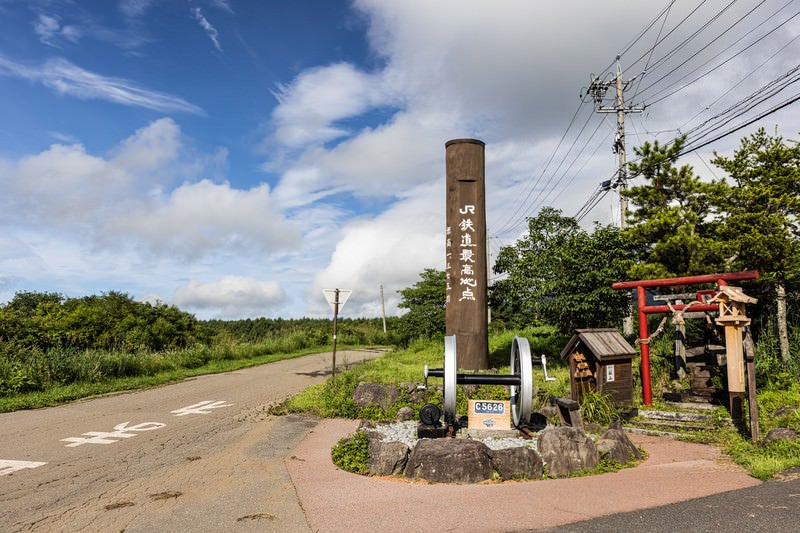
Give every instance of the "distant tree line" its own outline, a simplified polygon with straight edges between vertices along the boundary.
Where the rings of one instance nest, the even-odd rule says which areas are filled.
[[[315,350],[326,351],[332,346],[332,319],[272,319],[262,318],[227,321],[219,320],[202,321],[174,306],[134,301],[128,294],[114,292],[71,299],[56,293],[19,291],[10,302],[0,307],[0,397],[35,391],[45,391],[54,387],[79,383],[100,383],[119,378],[150,376],[217,364],[221,361],[250,359],[272,355],[294,355]],[[342,319],[338,321],[338,346],[371,345],[387,346],[399,343],[398,318],[387,318],[387,333],[383,331],[382,319]]]
[[[252,319],[230,320],[209,320],[202,323],[209,335],[217,342],[231,341],[249,343],[257,343],[265,340],[301,334],[308,339],[309,345],[324,345],[332,342],[332,319],[307,318],[289,319],[260,317]],[[382,333],[382,318],[339,318],[337,328],[340,341],[350,344],[375,344],[386,345],[397,344],[399,340],[398,317],[387,317],[387,334]]]
[[[128,295],[114,290],[104,294],[74,298],[68,298],[56,293],[23,291],[17,293],[12,300],[0,308],[0,353],[12,354],[16,352],[35,349],[45,351],[56,348],[63,349],[125,351],[182,349],[195,344],[209,341],[209,331],[191,314],[172,306],[162,304],[156,305],[135,301]]]
[[[264,318],[233,320],[199,320],[193,315],[174,306],[135,301],[131,296],[117,291],[77,298],[68,298],[57,293],[21,291],[15,294],[14,298],[0,309],[0,353],[11,354],[23,351],[61,349],[123,351],[150,351],[179,350],[198,345],[213,345],[229,343],[255,343],[296,335],[304,337],[306,346],[324,346],[332,341],[332,320],[307,318],[293,319],[274,319]],[[339,338],[350,344],[392,344],[397,342],[397,317],[387,318],[387,334],[382,333],[382,320],[378,318],[343,318],[338,321]]]

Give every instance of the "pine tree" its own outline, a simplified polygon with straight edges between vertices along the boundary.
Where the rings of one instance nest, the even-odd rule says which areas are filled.
[[[800,214],[800,147],[797,142],[786,141],[778,135],[769,136],[762,127],[751,136],[742,140],[740,147],[730,158],[717,155],[712,162],[728,173],[734,185],[728,193],[719,198],[720,207],[728,213],[721,232],[734,264],[760,270],[761,279],[773,284],[776,299],[778,331],[782,358],[786,361],[789,357],[786,299],[786,285],[800,278],[800,226],[797,219]]]

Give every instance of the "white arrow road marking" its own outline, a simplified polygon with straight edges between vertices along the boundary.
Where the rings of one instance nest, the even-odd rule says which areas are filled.
[[[88,437],[73,437],[62,439],[60,441],[71,442],[65,447],[76,447],[85,444],[109,444],[114,443],[123,438],[129,438],[137,435],[135,432],[148,431],[159,429],[166,426],[166,424],[155,422],[147,422],[128,427],[129,421],[113,426],[115,431],[109,432],[91,432],[83,433]]]
[[[225,401],[203,401],[196,404],[171,411],[176,416],[184,416],[192,414],[209,414],[211,409],[215,409],[232,406],[234,404],[226,404]]]
[[[7,475],[19,470],[36,468],[48,464],[44,462],[20,461],[10,460],[0,460],[0,476]]]

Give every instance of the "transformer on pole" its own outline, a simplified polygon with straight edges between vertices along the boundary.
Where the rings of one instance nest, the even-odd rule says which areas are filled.
[[[623,80],[619,56],[617,56],[617,67],[615,79],[608,81],[602,81],[592,75],[587,94],[591,96],[596,106],[595,113],[617,113],[617,130],[612,151],[618,155],[618,176],[616,181],[609,183],[609,187],[619,187],[623,190],[627,188],[627,171],[625,125],[625,115],[629,113],[636,113],[644,111],[644,107],[638,106],[625,106],[624,97],[624,90],[636,79]],[[616,89],[615,106],[601,106],[606,93],[612,84]],[[627,197],[620,195],[620,228],[626,228],[625,214],[627,209]]]

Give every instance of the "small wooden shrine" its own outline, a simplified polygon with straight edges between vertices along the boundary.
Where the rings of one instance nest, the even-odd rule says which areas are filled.
[[[618,405],[631,405],[633,398],[632,361],[636,351],[615,328],[603,328],[601,329],[578,329],[562,351],[561,358],[569,361],[570,367],[571,399],[581,402],[586,391],[604,392],[609,394]]]

